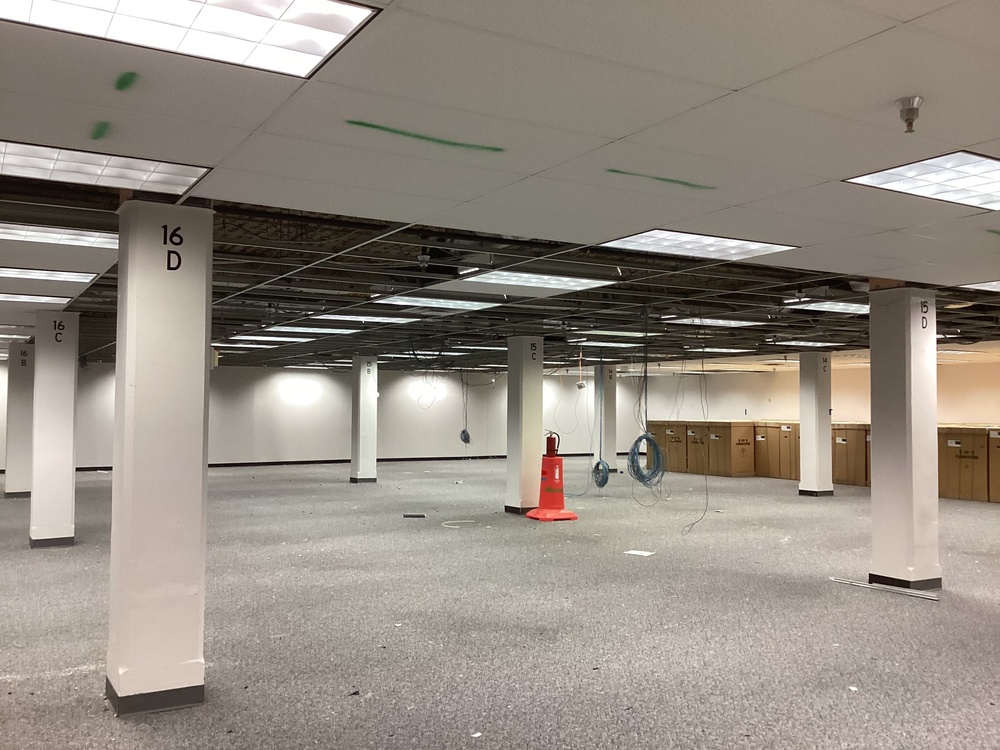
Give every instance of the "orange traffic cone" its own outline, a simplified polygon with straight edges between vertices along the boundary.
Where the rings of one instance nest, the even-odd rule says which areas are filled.
[[[565,509],[563,482],[563,459],[552,452],[542,456],[541,484],[538,507],[528,512],[525,516],[540,521],[578,520],[578,516],[574,513]]]

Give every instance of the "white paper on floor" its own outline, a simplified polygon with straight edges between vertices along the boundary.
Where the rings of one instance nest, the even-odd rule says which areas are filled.
[[[623,554],[645,557],[651,556],[656,553],[651,551],[637,550],[627,550]]]

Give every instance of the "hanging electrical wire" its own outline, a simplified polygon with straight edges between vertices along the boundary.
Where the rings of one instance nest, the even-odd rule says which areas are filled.
[[[459,436],[462,443],[468,445],[471,443],[471,436],[468,430],[468,412],[469,386],[466,380],[465,373],[460,371],[460,378],[462,398],[463,420],[463,428],[460,432]]]
[[[599,383],[595,374],[595,389],[601,395],[597,406],[599,410],[601,427],[598,432],[598,459],[592,470],[594,484],[599,488],[605,487],[608,483],[610,476],[610,465],[604,460],[603,447],[603,440],[605,411],[606,385],[603,380]],[[582,351],[581,349],[580,372],[580,381],[583,382],[582,371]],[[600,363],[603,369],[603,355]]]
[[[644,333],[643,358],[640,387],[636,407],[636,415],[641,417],[641,427],[644,431],[633,443],[628,452],[627,466],[630,476],[644,486],[651,489],[658,487],[664,475],[665,467],[663,452],[659,445],[648,431],[648,373],[649,351],[648,310],[644,310]],[[648,466],[644,466],[641,458],[644,445]]]

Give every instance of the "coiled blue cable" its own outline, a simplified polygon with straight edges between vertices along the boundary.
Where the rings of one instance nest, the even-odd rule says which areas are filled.
[[[634,479],[650,489],[660,484],[665,470],[665,463],[663,451],[650,433],[646,432],[637,438],[629,449],[627,461],[628,472]],[[645,441],[649,465],[648,469],[642,465],[641,449]]]
[[[609,480],[610,474],[610,468],[608,463],[604,459],[599,459],[595,464],[592,471],[594,483],[598,488],[602,488],[606,486]]]

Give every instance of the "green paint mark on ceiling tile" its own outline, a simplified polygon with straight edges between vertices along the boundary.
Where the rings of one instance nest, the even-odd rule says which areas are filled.
[[[352,125],[371,129],[450,147],[479,151],[496,152],[504,152],[504,148],[500,147],[454,141],[390,127],[364,121],[347,119],[346,123]]]
[[[99,140],[104,138],[109,134],[111,127],[110,123],[106,121],[99,121],[94,124],[90,133],[90,138],[93,140]]]
[[[713,186],[703,185],[683,180],[668,178],[664,177],[610,168],[606,170],[608,173],[645,178],[665,183],[673,184],[694,189],[703,190],[710,190],[717,189]]]
[[[1000,230],[991,229],[987,229],[986,231],[992,234],[999,235],[1000,235]]]
[[[128,71],[120,74],[116,80],[115,85],[116,90],[120,91],[124,91],[132,87],[135,83],[138,77],[137,73],[133,71]]]

